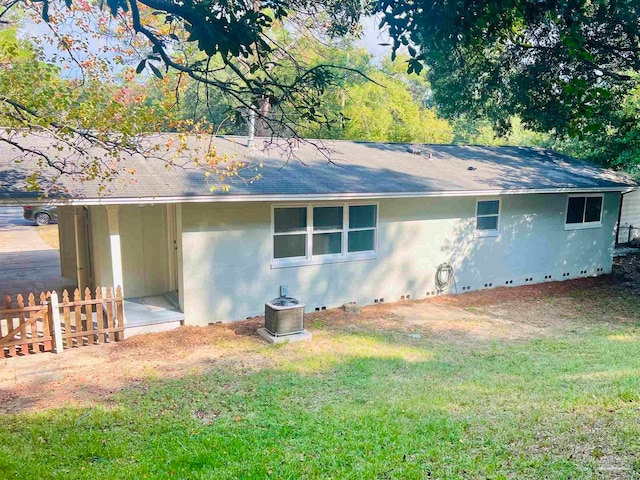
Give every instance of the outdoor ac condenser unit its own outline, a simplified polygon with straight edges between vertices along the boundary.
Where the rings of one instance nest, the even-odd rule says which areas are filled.
[[[283,296],[265,304],[265,328],[269,334],[277,337],[296,334],[304,332],[304,305],[294,298]]]

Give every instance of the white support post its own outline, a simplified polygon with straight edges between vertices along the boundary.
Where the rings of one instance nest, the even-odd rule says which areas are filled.
[[[54,351],[57,355],[58,354],[63,352],[63,344],[62,335],[60,314],[59,301],[57,293],[53,291],[50,298],[50,307],[51,317],[53,329]]]
[[[121,245],[119,223],[119,211],[118,206],[110,206],[105,207],[107,208],[110,245],[111,262],[112,272],[112,279],[114,288],[121,286],[124,290]]]
[[[122,290],[124,299],[124,290],[125,288],[123,278],[122,254],[119,224],[119,209],[117,205],[110,205],[106,206],[108,219],[108,223],[110,242],[111,263],[112,271],[112,277],[114,293],[118,286],[120,286]],[[123,307],[123,323],[126,327],[126,314]]]

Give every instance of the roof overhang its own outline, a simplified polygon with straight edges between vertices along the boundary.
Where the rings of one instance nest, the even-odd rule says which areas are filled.
[[[363,200],[392,198],[396,199],[405,198],[462,197],[496,196],[503,195],[588,193],[609,192],[627,193],[640,189],[640,186],[617,186],[613,187],[584,187],[533,189],[483,190],[475,191],[406,192],[366,193],[295,194],[235,195],[231,194],[227,195],[221,194],[206,196],[174,196],[152,197],[126,197],[74,198],[32,198],[26,197],[4,198],[0,199],[0,205],[5,206],[28,205],[130,205],[153,204],[190,203],[266,202],[286,202],[348,200]]]

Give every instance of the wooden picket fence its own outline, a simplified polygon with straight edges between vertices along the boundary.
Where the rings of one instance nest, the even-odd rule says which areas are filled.
[[[41,303],[37,304],[33,293],[28,296],[28,304],[24,305],[24,299],[22,295],[17,295],[15,306],[10,296],[6,296],[4,308],[0,312],[0,345],[5,356],[15,356],[18,352],[23,355],[45,351],[51,351],[53,338],[46,293],[42,293],[39,299]]]
[[[37,304],[35,294],[30,294],[26,306],[22,295],[17,295],[15,305],[10,297],[6,296],[4,308],[0,309],[0,348],[4,356],[24,355],[51,351],[59,353],[68,348],[119,341],[123,338],[124,324],[123,298],[121,288],[117,287],[114,295],[112,288],[108,287],[103,297],[103,289],[98,287],[93,295],[89,288],[85,289],[84,299],[77,288],[71,300],[68,292],[64,290],[61,302],[56,292],[41,293]]]

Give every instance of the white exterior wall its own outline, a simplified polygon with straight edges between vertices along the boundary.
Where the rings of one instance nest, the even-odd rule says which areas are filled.
[[[620,234],[619,242],[623,243],[628,240],[628,229],[624,227],[633,226],[639,230],[633,230],[632,235],[637,238],[640,238],[640,190],[637,190],[624,195],[620,220],[621,231]]]
[[[264,314],[264,302],[279,296],[279,285],[287,285],[291,296],[299,298],[310,312],[322,307],[333,308],[353,300],[366,306],[381,298],[390,303],[409,293],[413,299],[423,298],[435,289],[436,267],[443,262],[450,262],[454,268],[458,293],[468,286],[474,291],[489,283],[496,287],[511,281],[513,286],[524,284],[526,278],[533,277],[533,283],[542,282],[547,274],[556,280],[611,272],[615,227],[620,197],[618,193],[605,194],[602,228],[565,230],[567,195],[509,195],[501,197],[500,233],[498,237],[476,238],[474,234],[476,199],[470,197],[379,200],[378,259],[284,268],[271,268],[271,203],[182,204],[184,307],[187,324],[202,325],[212,322],[237,320]]]
[[[113,286],[113,278],[111,268],[111,260],[107,214],[106,208],[102,206],[93,206],[89,208],[89,218],[91,245],[91,257],[93,277],[93,288],[98,286],[102,287]]]
[[[74,212],[76,207],[72,206],[57,206],[58,226],[60,248],[59,251],[60,255],[61,275],[66,278],[77,279],[76,243],[75,238]]]
[[[118,208],[124,286],[123,290],[126,298],[155,295],[169,291],[169,248],[165,205],[157,205],[141,207],[134,205],[126,205]],[[92,255],[95,286],[113,286],[113,281],[107,212],[104,206],[90,207],[92,242]]]

